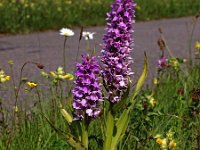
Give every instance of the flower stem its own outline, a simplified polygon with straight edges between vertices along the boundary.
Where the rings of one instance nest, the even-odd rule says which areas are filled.
[[[38,97],[39,105],[41,113],[44,114],[41,101],[41,97],[38,89],[36,86],[36,93]]]
[[[15,107],[17,107],[18,98],[20,90],[22,84],[21,79],[22,81],[22,75],[24,67],[29,63],[31,62],[25,62],[22,67],[20,71],[19,83],[17,89],[15,91]]]
[[[88,149],[88,125],[85,119],[84,120],[84,121],[81,126],[82,132],[81,140],[83,144],[86,148],[86,150]]]
[[[66,50],[65,52],[67,38],[66,36],[64,40],[63,53],[63,67],[65,73],[66,71]]]
[[[193,25],[192,30],[190,35],[189,44],[189,65],[192,66],[192,41],[195,29],[196,25],[196,21]]]

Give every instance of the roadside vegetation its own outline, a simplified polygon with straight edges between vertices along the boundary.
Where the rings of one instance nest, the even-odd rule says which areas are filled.
[[[0,33],[13,33],[37,31],[52,29],[58,29],[64,26],[70,27],[91,26],[104,25],[105,21],[106,13],[110,10],[110,6],[113,0],[55,0],[57,1],[49,0],[42,1],[38,0],[10,0],[12,1],[4,0],[0,0],[0,14],[1,18],[0,25]],[[199,0],[161,0],[136,0],[137,5],[136,20],[138,21],[159,19],[163,18],[180,17],[185,16],[196,15],[200,10],[200,5]]]

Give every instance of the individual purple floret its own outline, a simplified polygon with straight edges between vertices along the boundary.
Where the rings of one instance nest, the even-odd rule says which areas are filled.
[[[108,91],[108,99],[113,103],[119,102],[123,94],[124,94],[128,87],[128,83],[130,80],[130,75],[134,73],[131,70],[130,64],[134,63],[133,62],[133,61],[130,54],[132,50],[133,44],[133,40],[132,35],[133,31],[132,26],[134,22],[134,15],[135,11],[134,9],[136,5],[132,0],[116,0],[112,6],[111,5],[112,9],[107,15],[107,21],[108,21],[106,30],[107,32],[104,36],[103,41],[104,41],[102,45],[102,57],[101,59],[103,63],[103,70],[102,72],[105,86]]]
[[[102,98],[101,85],[99,82],[99,72],[100,74],[99,66],[95,57],[94,56],[90,58],[88,53],[86,56],[82,56],[82,62],[81,64],[79,63],[76,65],[77,67],[75,74],[77,77],[76,81],[74,81],[75,86],[73,90],[72,89],[73,97],[73,107],[75,110],[75,118],[79,120],[80,120],[87,116],[88,117],[95,118],[99,116],[101,111],[99,107],[99,103],[104,100]]]
[[[164,57],[161,57],[158,61],[158,69],[162,69],[168,67],[168,59]]]

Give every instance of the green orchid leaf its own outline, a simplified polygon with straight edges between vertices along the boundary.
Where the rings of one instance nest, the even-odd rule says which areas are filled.
[[[144,59],[144,66],[143,71],[137,83],[133,96],[131,98],[131,103],[134,103],[134,100],[137,95],[141,89],[144,83],[144,82],[146,79],[148,72],[148,62],[147,57],[145,52],[144,54],[145,58]]]
[[[50,125],[55,131],[57,133],[65,139],[71,146],[77,150],[86,150],[86,147],[80,142],[82,141],[80,141],[75,137],[69,133],[67,133],[56,127],[55,126],[46,116],[44,116],[47,121]]]
[[[104,138],[105,142],[104,140],[103,150],[111,150],[111,148],[112,144],[111,146],[112,141],[114,126],[114,119],[110,111],[109,111],[107,115],[106,124],[106,129],[105,140]]]
[[[117,129],[116,133],[113,138],[112,142],[111,146],[112,144],[112,148],[110,149],[116,149],[117,145],[119,142],[123,137],[127,128],[129,120],[129,114],[130,110],[126,109],[125,109],[119,119],[117,120],[116,125],[116,131]]]

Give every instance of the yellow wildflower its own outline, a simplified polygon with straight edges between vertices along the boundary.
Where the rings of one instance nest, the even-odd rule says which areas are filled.
[[[200,42],[198,40],[195,44],[195,48],[198,50],[200,50]]]
[[[166,138],[162,139],[161,138],[157,138],[156,140],[156,144],[157,142],[159,144],[161,148],[165,149],[167,146],[167,139]]]
[[[74,78],[72,74],[66,74],[65,76],[64,74],[64,79],[66,79],[73,80]]]
[[[69,79],[69,80],[73,80],[74,79],[73,74]]]
[[[58,76],[56,75],[55,72],[51,71],[50,74],[54,77]]]
[[[3,83],[10,80],[10,76],[7,76],[4,71],[0,69],[0,83]]]
[[[57,74],[62,75],[64,75],[64,72],[63,67],[58,67],[57,70]]]
[[[170,129],[167,134],[166,134],[168,139],[172,140],[173,138],[174,132],[170,131],[172,130]]]
[[[158,79],[156,78],[153,79],[153,84],[156,85],[159,83]]]
[[[74,79],[73,75],[68,73],[66,75],[65,72],[63,69],[63,67],[58,67],[56,71],[54,72],[52,71],[50,72],[51,76],[57,80],[62,80],[66,79],[73,80]]]
[[[69,79],[70,78],[70,74],[67,74],[63,76],[65,80],[66,79]]]
[[[18,107],[19,106],[14,106],[13,109],[16,114],[19,110]]]
[[[61,75],[56,76],[59,78],[57,79],[61,79],[61,80],[65,78],[63,77],[65,76]]]
[[[154,138],[156,139],[156,144],[157,142],[160,146],[160,150],[166,150],[170,149],[175,148],[177,144],[176,143],[174,139],[173,138],[174,132],[171,131],[171,128],[167,133],[165,138],[162,139],[160,135],[156,135]]]
[[[170,150],[172,148],[175,148],[177,144],[173,139],[172,141],[170,141],[169,146]]]
[[[156,139],[156,143],[158,143],[160,145],[164,144],[163,143],[163,139],[159,138]]]
[[[165,137],[162,141],[162,143],[161,148],[166,149],[167,147],[167,139]]]
[[[153,108],[154,107],[156,107],[154,106],[158,103],[157,102],[152,96],[149,102]]]
[[[180,68],[180,64],[178,60],[175,58],[170,58],[170,60],[169,61],[171,66],[176,70],[178,70]]]
[[[10,80],[10,76],[5,76],[6,81],[9,81]]]
[[[27,85],[31,88],[37,87],[38,85],[36,83],[32,82],[27,82]]]
[[[153,96],[153,92],[151,95],[146,96],[146,97],[148,101],[148,104],[149,102],[151,106],[154,107],[156,107],[154,106],[158,103],[157,102]]]
[[[43,71],[41,71],[41,75],[46,78],[50,77],[49,76],[48,73],[47,73]]]
[[[9,65],[13,65],[14,64],[13,60],[9,60],[8,63]]]
[[[0,78],[0,83],[3,83],[7,81],[5,78]]]

